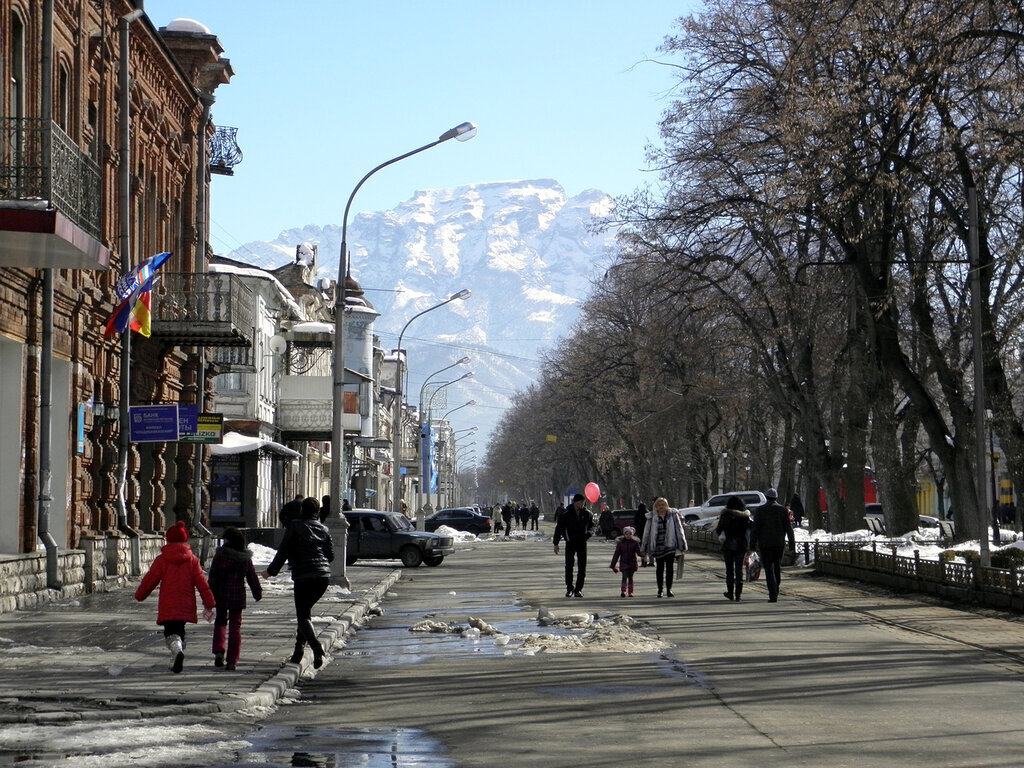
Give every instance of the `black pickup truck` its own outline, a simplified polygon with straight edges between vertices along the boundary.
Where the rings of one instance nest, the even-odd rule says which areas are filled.
[[[366,509],[355,509],[343,512],[349,523],[346,557],[346,564],[351,565],[360,559],[400,559],[405,567],[417,567],[422,561],[432,568],[440,565],[444,557],[454,552],[454,538],[428,532],[417,531],[406,517],[398,513]]]

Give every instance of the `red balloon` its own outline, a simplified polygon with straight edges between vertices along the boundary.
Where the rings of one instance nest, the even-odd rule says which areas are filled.
[[[600,488],[596,483],[590,482],[585,487],[584,494],[588,501],[592,503],[596,503],[600,497]]]

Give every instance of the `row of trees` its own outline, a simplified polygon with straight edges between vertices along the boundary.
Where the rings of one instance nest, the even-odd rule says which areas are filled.
[[[543,378],[517,397],[493,440],[483,480],[537,493],[597,479],[612,497],[633,501],[667,493],[700,499],[718,484],[722,455],[748,454],[739,474],[753,487],[824,489],[835,530],[863,527],[863,467],[872,466],[891,529],[915,529],[917,477],[932,475],[964,536],[977,537],[985,525],[986,491],[974,482],[975,406],[971,277],[979,276],[982,367],[992,430],[998,435],[1015,487],[1024,487],[1024,421],[1021,406],[1021,254],[1024,147],[1023,9],[1013,1],[869,0],[717,0],[697,16],[683,19],[662,50],[678,74],[678,90],[661,123],[662,143],[649,153],[662,184],[619,202],[623,231],[613,264],[595,286],[572,332],[547,357]],[[817,493],[806,492],[812,522],[817,523]]]

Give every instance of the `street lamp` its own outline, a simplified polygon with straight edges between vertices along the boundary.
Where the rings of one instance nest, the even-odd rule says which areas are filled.
[[[406,330],[414,320],[429,312],[444,306],[453,301],[470,297],[470,289],[462,289],[445,300],[419,312],[409,319],[402,328],[398,338],[395,366],[395,393],[392,418],[392,437],[393,469],[392,474],[394,487],[393,500],[393,512],[402,513],[403,483],[401,473],[402,466],[401,457],[402,388],[401,362],[402,356],[402,339]]]
[[[419,398],[420,418],[422,422],[425,414],[425,405],[424,400],[426,387],[430,380],[439,374],[452,368],[458,365],[468,364],[471,360],[467,355],[459,360],[452,364],[436,371],[428,376],[424,381],[420,389]]]
[[[476,126],[468,122],[464,122],[440,135],[437,140],[390,159],[376,166],[363,176],[352,190],[346,203],[343,216],[338,279],[336,286],[335,307],[335,332],[332,367],[333,380],[332,391],[332,403],[333,407],[331,445],[331,496],[336,507],[340,509],[345,487],[343,475],[344,386],[345,352],[344,316],[346,301],[346,282],[349,271],[349,259],[347,239],[347,224],[350,210],[356,193],[371,176],[383,168],[454,138],[464,142],[476,135]],[[341,581],[346,588],[350,585],[346,569],[347,520],[340,514],[336,520],[340,525],[340,557]]]
[[[450,410],[443,415],[439,420],[440,421],[446,420],[448,416],[452,413],[465,407],[477,405],[474,399],[467,402]]]

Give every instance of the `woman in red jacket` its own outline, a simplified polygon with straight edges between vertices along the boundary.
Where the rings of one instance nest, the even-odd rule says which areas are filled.
[[[185,640],[185,624],[198,622],[195,593],[198,589],[205,609],[202,616],[209,622],[214,618],[215,599],[202,570],[200,563],[187,544],[188,534],[183,522],[179,521],[165,533],[167,542],[143,578],[135,593],[135,600],[142,601],[159,585],[158,612],[157,623],[163,625],[165,641],[171,655],[169,667],[174,673],[180,673],[183,668]]]

